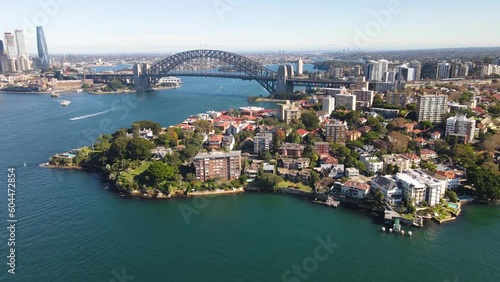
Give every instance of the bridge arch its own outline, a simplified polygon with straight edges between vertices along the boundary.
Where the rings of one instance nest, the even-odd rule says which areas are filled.
[[[269,93],[275,93],[276,89],[276,80],[277,74],[259,63],[240,55],[224,51],[216,50],[194,50],[178,53],[168,57],[156,63],[147,69],[147,74],[150,78],[150,85],[153,86],[164,76],[168,76],[170,72],[183,63],[196,59],[205,58],[217,59],[223,62],[238,68],[248,76],[243,79],[255,80],[261,84]]]

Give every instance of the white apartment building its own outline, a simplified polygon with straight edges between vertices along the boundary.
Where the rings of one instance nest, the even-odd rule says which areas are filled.
[[[469,119],[464,115],[458,115],[460,116],[451,117],[447,119],[446,126],[446,136],[455,136],[459,138],[464,140],[464,143],[470,142],[474,139],[475,133],[476,122],[473,118]]]

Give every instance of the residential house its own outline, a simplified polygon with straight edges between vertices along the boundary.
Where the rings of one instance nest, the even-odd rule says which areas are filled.
[[[364,181],[356,180],[350,180],[342,184],[342,186],[341,191],[343,195],[348,197],[361,199],[367,196],[370,190],[370,185],[366,184]]]
[[[360,157],[360,161],[361,161],[365,164],[366,168],[370,173],[375,174],[382,172],[384,167],[384,163],[382,162],[376,157],[372,155],[368,154],[361,154]]]
[[[303,145],[291,143],[284,143],[279,149],[278,151],[281,156],[301,157],[305,148]]]
[[[437,158],[438,156],[436,152],[432,150],[428,149],[422,149],[421,152],[420,156],[421,160],[429,160]]]
[[[391,204],[397,204],[401,203],[403,191],[397,184],[396,180],[390,176],[385,176],[379,175],[372,180],[370,184],[373,192],[375,192],[378,188],[382,192],[386,201]]]
[[[324,157],[329,155],[329,152],[330,146],[328,142],[314,142],[315,151],[317,152],[320,157]]]
[[[308,158],[282,158],[280,161],[280,167],[282,167],[287,169],[291,169],[300,170],[309,167],[310,163],[310,159]]]
[[[229,151],[232,151],[235,145],[235,139],[233,135],[224,135],[222,139],[221,146],[224,147],[228,148]]]
[[[403,157],[409,160],[412,165],[419,165],[421,160],[421,158],[417,155],[414,153],[406,153],[402,154]]]
[[[460,178],[454,171],[450,170],[445,170],[447,171],[437,171],[436,174],[446,177],[448,181],[447,182],[447,189],[457,189],[460,185]]]
[[[400,155],[393,154],[391,155],[382,155],[381,158],[384,164],[383,168],[385,171],[388,165],[392,165],[394,167],[398,166],[399,170],[398,172],[402,172],[404,170],[409,169],[411,168],[411,164],[410,160],[407,159]],[[393,172],[389,172],[387,173],[391,173]]]
[[[345,172],[346,177],[351,178],[359,177],[359,170],[355,168],[347,168],[346,167]]]

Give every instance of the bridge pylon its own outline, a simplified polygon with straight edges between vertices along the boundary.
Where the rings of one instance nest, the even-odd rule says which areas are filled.
[[[140,91],[141,90],[150,90],[151,88],[151,78],[148,74],[147,71],[149,68],[149,64],[135,64],[133,68],[134,76],[133,78],[134,84],[135,89]]]
[[[294,86],[292,82],[288,81],[288,80],[293,78],[294,73],[293,66],[291,65],[280,65],[278,69],[277,76],[276,93],[279,94],[289,93],[293,93],[294,89]]]

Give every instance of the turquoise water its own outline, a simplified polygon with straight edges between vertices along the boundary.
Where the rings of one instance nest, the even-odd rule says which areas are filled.
[[[247,105],[247,95],[267,95],[258,83],[226,79],[184,78],[184,85],[176,90],[137,94],[96,96],[83,93],[64,94],[57,99],[45,95],[0,94],[0,171],[0,184],[6,188],[7,167],[17,167],[16,216],[19,220],[17,226],[17,275],[7,275],[6,242],[7,197],[5,188],[0,201],[0,281],[311,281],[500,281],[500,208],[495,206],[466,206],[457,222],[439,226],[431,222],[426,229],[414,229],[412,238],[381,233],[379,224],[369,215],[343,208],[330,209],[291,197],[276,195],[244,194],[228,196],[160,201],[125,199],[107,190],[98,176],[90,173],[39,168],[38,164],[47,161],[52,154],[89,144],[101,133],[110,133],[143,118],[161,122],[164,126],[180,122],[189,115],[213,109],[219,110]],[[319,260],[313,255],[320,244],[318,240],[329,238],[334,245],[333,251]],[[296,275],[283,276],[295,266],[305,264],[309,272],[303,272],[303,279]],[[60,107],[59,98],[73,101],[69,107]],[[258,104],[269,108],[273,104]]]

